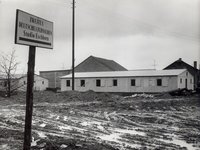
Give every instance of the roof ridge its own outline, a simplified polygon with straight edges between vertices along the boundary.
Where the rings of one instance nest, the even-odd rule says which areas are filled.
[[[127,77],[127,76],[131,77],[148,76],[175,76],[180,74],[184,72],[185,71],[187,70],[185,69],[172,69],[168,70],[157,70],[141,71],[112,71],[96,72],[77,72],[76,74],[76,78],[87,77],[91,78],[92,77],[98,77],[96,78],[101,77]],[[60,77],[61,78],[71,78],[71,74],[68,75]]]
[[[112,61],[115,62],[113,60],[109,60],[100,58],[95,59],[100,63],[104,65],[105,67],[109,68],[109,69],[114,71],[114,69],[105,63],[99,60],[100,59],[108,61]]]
[[[91,56],[97,59],[108,60],[109,61],[113,61],[111,59],[107,59],[99,57],[93,56]]]
[[[191,65],[187,63],[181,59],[179,59],[175,61],[164,68],[165,69],[172,65],[176,63],[183,63],[189,67],[195,69],[197,72],[198,69]],[[187,69],[187,68],[186,67],[186,69]]]

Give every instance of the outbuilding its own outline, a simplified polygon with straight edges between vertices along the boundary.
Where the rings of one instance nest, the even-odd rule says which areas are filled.
[[[11,91],[26,91],[27,87],[27,75],[25,74],[16,74],[10,79],[11,85]],[[49,83],[47,79],[35,74],[34,77],[34,85],[33,90],[36,91],[42,91],[46,90],[46,87],[47,89]],[[0,91],[4,91],[7,87],[8,85],[7,81],[8,82],[5,76],[0,76]]]
[[[175,69],[187,69],[190,74],[194,77],[194,88],[195,90],[198,86],[198,83],[200,83],[200,73],[199,73],[200,71],[197,66],[198,66],[197,61],[194,61],[194,62],[193,66],[183,61],[182,58],[180,58],[174,62],[166,67],[165,66],[164,70]]]
[[[79,91],[83,91],[92,90],[96,92],[109,92],[132,93],[154,93],[165,92],[178,89],[186,88],[192,90],[193,90],[194,79],[192,75],[185,69],[173,69],[171,70],[147,70],[125,71],[117,71],[95,72],[83,72],[75,73],[75,90]],[[61,77],[61,91],[68,91],[72,89],[71,85],[72,81],[72,74],[71,74]]]

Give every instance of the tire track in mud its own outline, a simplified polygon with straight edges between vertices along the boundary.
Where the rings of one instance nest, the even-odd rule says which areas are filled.
[[[97,102],[84,103],[82,102],[71,102],[67,105],[62,103],[58,104],[43,103],[34,105],[33,122],[33,135],[35,141],[45,139],[47,140],[51,137],[60,137],[64,139],[69,139],[73,138],[85,141],[87,138],[87,142],[91,140],[100,143],[105,143],[115,148],[127,150],[136,148],[137,149],[200,149],[200,148],[191,146],[193,145],[198,146],[198,142],[200,142],[200,136],[198,133],[199,129],[198,127],[200,120],[198,107],[192,109],[189,107],[179,107],[181,108],[172,107],[168,110],[147,110],[137,111],[130,109],[124,108],[125,106],[119,106],[117,110],[113,111],[112,105],[105,105],[108,107],[101,108],[103,103]],[[9,105],[0,109],[0,129],[11,131],[15,128],[20,131],[23,131],[24,113],[24,105]],[[188,135],[192,138],[193,142],[187,141]],[[95,104],[95,110],[89,106]],[[6,141],[0,139],[4,143]]]

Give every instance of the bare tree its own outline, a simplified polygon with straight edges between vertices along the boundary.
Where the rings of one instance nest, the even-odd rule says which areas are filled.
[[[19,62],[16,61],[16,54],[15,56],[16,51],[14,49],[13,51],[7,54],[1,54],[0,57],[0,73],[4,76],[5,80],[5,89],[8,97],[12,96],[11,95],[11,85],[12,87],[11,83],[13,79],[17,69],[17,67],[19,63]]]

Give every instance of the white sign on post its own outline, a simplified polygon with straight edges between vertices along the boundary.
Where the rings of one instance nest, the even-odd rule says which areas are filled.
[[[30,46],[41,47],[51,49],[53,49],[53,22],[48,21],[39,17],[32,15],[23,11],[17,9],[16,20],[15,40],[15,44],[29,45]]]

